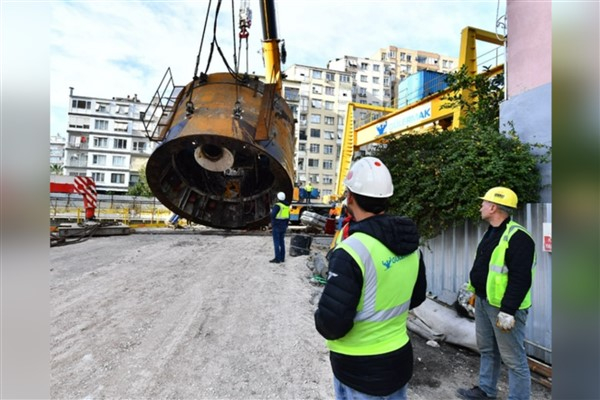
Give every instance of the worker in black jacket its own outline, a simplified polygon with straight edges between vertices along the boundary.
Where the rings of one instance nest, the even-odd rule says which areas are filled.
[[[407,385],[413,373],[413,353],[406,326],[409,310],[419,305],[425,300],[426,286],[425,266],[419,249],[419,237],[416,225],[408,218],[384,214],[394,190],[391,176],[386,166],[377,158],[367,157],[359,160],[353,165],[344,182],[347,190],[347,207],[354,220],[349,229],[349,237],[336,246],[329,260],[329,275],[315,314],[316,329],[327,341],[334,378],[335,395],[337,399],[348,398],[368,398],[372,396],[386,396],[390,399],[406,399]]]
[[[502,362],[508,367],[509,388],[508,400],[529,400],[531,390],[531,376],[524,344],[526,322],[531,302],[531,289],[536,265],[535,244],[530,233],[522,226],[512,220],[510,216],[517,207],[518,198],[515,192],[505,187],[493,187],[481,198],[481,218],[490,224],[479,244],[470,274],[469,289],[475,293],[475,317],[477,344],[481,354],[480,363],[479,384],[469,389],[461,388],[457,391],[460,397],[467,400],[494,399],[497,395],[497,384]]]

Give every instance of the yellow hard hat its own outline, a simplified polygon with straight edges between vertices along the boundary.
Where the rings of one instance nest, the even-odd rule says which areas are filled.
[[[517,208],[518,198],[515,192],[508,188],[504,187],[494,187],[486,192],[486,194],[482,197],[478,197],[483,200],[484,200],[501,205],[512,208]]]

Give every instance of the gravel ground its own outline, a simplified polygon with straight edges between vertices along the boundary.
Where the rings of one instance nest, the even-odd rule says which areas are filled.
[[[80,398],[91,399],[121,398],[148,399],[333,399],[331,371],[324,341],[314,328],[313,312],[321,290],[320,285],[310,282],[309,256],[287,257],[285,264],[268,264],[273,255],[272,241],[268,234],[248,235],[210,234],[134,234],[125,236],[97,237],[78,243],[50,248],[51,339],[51,397],[62,399]],[[415,374],[409,386],[409,398],[419,400],[454,399],[457,387],[470,386],[477,381],[478,354],[443,343],[439,348],[429,347],[419,335],[411,334],[415,351]],[[550,390],[534,382],[533,399],[551,399]],[[502,376],[500,399],[506,398],[506,372]],[[316,244],[311,251],[326,251]]]

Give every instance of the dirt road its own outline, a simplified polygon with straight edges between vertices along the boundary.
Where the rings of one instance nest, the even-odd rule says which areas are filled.
[[[273,257],[271,236],[232,236],[161,234],[136,234],[127,236],[96,238],[72,245],[50,248],[51,281],[51,398],[222,399],[329,399],[333,397],[330,366],[324,341],[314,329],[313,313],[321,288],[309,282],[308,256],[288,257],[283,265],[267,263]],[[452,399],[457,387],[473,384],[477,374],[477,355],[448,345],[433,349],[413,334],[415,349],[415,376],[408,390],[411,399]],[[549,391],[535,384],[534,398],[550,399]]]

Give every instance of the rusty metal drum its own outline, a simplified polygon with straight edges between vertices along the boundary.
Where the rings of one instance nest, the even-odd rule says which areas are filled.
[[[176,214],[193,222],[216,228],[237,229],[252,229],[269,224],[270,211],[279,191],[286,193],[286,198],[291,199],[293,188],[294,118],[291,110],[283,98],[275,91],[275,85],[263,84],[257,77],[239,76],[227,73],[217,73],[195,79],[182,89],[173,105],[165,108],[169,112],[163,115],[159,137],[155,139],[160,143],[147,162],[146,172],[148,184],[159,201]]]

